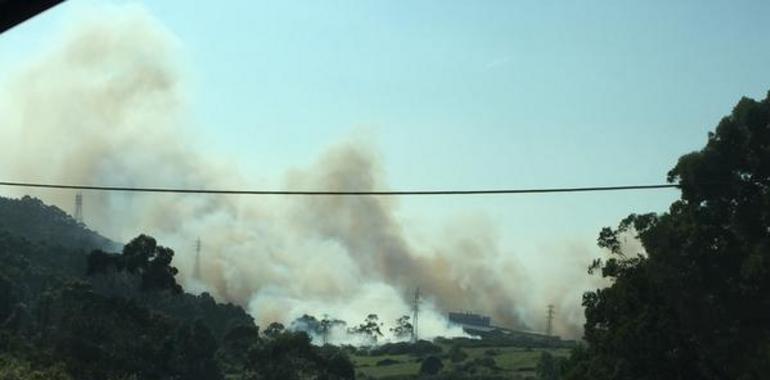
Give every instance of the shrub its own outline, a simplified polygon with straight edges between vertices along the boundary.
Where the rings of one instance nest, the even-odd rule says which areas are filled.
[[[420,369],[420,375],[434,375],[441,371],[443,367],[443,362],[438,357],[434,356],[427,356],[422,362]]]

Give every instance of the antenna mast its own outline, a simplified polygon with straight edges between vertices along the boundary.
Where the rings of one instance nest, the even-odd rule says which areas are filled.
[[[196,241],[196,254],[193,273],[193,276],[196,280],[200,280],[201,278],[200,258],[201,254],[201,241],[199,237]]]
[[[550,304],[548,305],[547,318],[546,331],[546,335],[551,336],[552,336],[553,319],[555,314],[554,307],[554,305]]]
[[[328,338],[331,321],[330,323],[328,315],[324,314],[323,318],[320,322],[322,331],[322,340],[324,346],[328,343]]]
[[[75,208],[74,217],[75,221],[79,223],[80,224],[84,224],[83,214],[82,210],[83,206],[83,200],[82,193],[78,192],[75,196]]]
[[[412,340],[415,344],[419,338],[419,332],[418,328],[419,324],[419,309],[420,295],[420,291],[419,287],[417,287],[414,294],[413,307]]]

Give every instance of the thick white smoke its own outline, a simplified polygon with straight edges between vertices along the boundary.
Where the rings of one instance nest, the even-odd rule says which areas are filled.
[[[419,286],[425,296],[420,328],[424,336],[456,335],[462,332],[447,326],[442,313],[451,310],[472,310],[490,314],[498,323],[514,327],[540,328],[546,304],[556,302],[563,312],[556,332],[575,336],[582,319],[579,305],[582,280],[564,275],[538,281],[550,281],[549,286],[539,285],[513,256],[502,250],[493,226],[478,220],[454,221],[453,233],[436,237],[435,244],[416,247],[407,238],[409,226],[401,225],[396,216],[397,202],[394,198],[362,197],[257,198],[253,197],[85,192],[87,224],[111,238],[122,242],[146,232],[177,251],[175,262],[181,271],[180,280],[188,290],[212,292],[217,298],[242,304],[261,324],[277,320],[286,323],[303,314],[326,315],[359,324],[367,314],[377,313],[387,326],[401,315],[410,314],[409,296]],[[0,172],[4,179],[74,184],[209,188],[243,187],[245,183],[232,166],[197,153],[186,118],[187,90],[176,59],[180,43],[140,7],[122,6],[79,16],[52,48],[20,67],[0,89],[0,137],[4,143],[0,156]],[[350,140],[334,146],[308,168],[295,170],[285,176],[287,189],[356,190],[387,189],[380,166],[367,145]],[[70,211],[74,193],[67,191],[2,190],[7,196],[31,193]],[[192,279],[194,240],[203,239],[202,279]],[[578,251],[575,267],[591,255],[578,249],[557,248],[568,254]]]

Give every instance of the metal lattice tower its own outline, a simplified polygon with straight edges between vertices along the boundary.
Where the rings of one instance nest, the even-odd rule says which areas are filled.
[[[323,318],[320,322],[321,327],[322,331],[322,340],[324,346],[328,343],[328,339],[329,331],[331,323],[328,315],[324,314]]]
[[[548,305],[546,329],[546,335],[551,336],[552,336],[553,319],[555,314],[554,307],[553,305]]]
[[[198,280],[202,279],[201,278],[200,258],[201,254],[201,241],[199,237],[196,241],[196,255],[194,265],[193,273],[193,277]]]
[[[419,332],[418,328],[419,324],[419,310],[420,294],[420,290],[418,286],[415,291],[414,296],[413,305],[413,310],[412,333],[412,341],[416,343],[419,338]]]
[[[83,224],[84,224],[83,212],[83,200],[82,193],[78,192],[75,197],[75,205],[74,218],[78,223]]]

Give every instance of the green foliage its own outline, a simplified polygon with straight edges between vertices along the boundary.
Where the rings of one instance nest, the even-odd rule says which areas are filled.
[[[274,322],[268,325],[268,326],[265,330],[265,335],[270,338],[275,338],[279,336],[285,331],[285,328],[282,323]]]
[[[13,285],[10,279],[0,274],[0,321],[5,321],[9,317],[16,302],[16,296],[14,293]]]
[[[205,292],[197,296],[185,293],[181,294],[176,294],[169,292],[145,292],[138,300],[148,307],[158,312],[172,316],[181,321],[191,323],[201,320],[220,342],[231,329],[238,326],[252,326],[257,329],[252,318],[240,306],[229,303],[217,303],[210,294]]]
[[[152,237],[141,235],[127,244],[121,255],[106,253],[114,245],[75,222],[59,210],[32,199],[10,200],[0,198],[0,280],[0,379],[101,379],[112,380],[175,379],[289,379],[297,378],[344,379],[354,378],[353,367],[345,352],[337,348],[312,346],[307,335],[284,332],[282,327],[266,338],[260,337],[258,328],[240,306],[229,304],[219,304],[207,293],[196,296],[184,293],[173,277],[177,271],[172,265],[173,251],[158,245]],[[21,220],[23,224],[8,224],[5,212]],[[40,231],[44,239],[39,239],[28,231]],[[81,240],[67,242],[68,235]],[[86,249],[97,249],[86,255]]]
[[[177,268],[170,266],[175,252],[169,248],[159,246],[154,238],[142,234],[124,246],[122,256],[110,255],[100,250],[96,250],[89,254],[87,260],[87,273],[91,275],[99,273],[111,273],[125,270],[130,273],[139,275],[141,279],[141,291],[168,290],[174,293],[182,293],[182,287],[175,281],[175,276],[178,272]]]
[[[78,223],[70,216],[56,206],[47,205],[38,199],[26,196],[19,199],[12,199],[0,197],[0,231],[5,231],[12,235],[34,242],[45,242],[50,245],[59,246],[67,250],[75,250],[89,251],[95,249],[113,249],[119,245],[88,229],[83,225]]]
[[[378,316],[375,314],[369,314],[366,318],[363,323],[358,326],[349,329],[349,332],[353,334],[358,334],[367,338],[372,344],[376,344],[378,337],[384,336],[382,335],[381,328],[383,324],[379,322]]]
[[[533,380],[536,376],[536,367],[541,355],[541,350],[527,350],[522,347],[496,347],[466,346],[465,343],[472,343],[476,340],[455,341],[451,344],[442,343],[437,346],[444,346],[446,354],[431,354],[443,360],[444,367],[437,375],[419,375],[419,368],[424,358],[431,355],[418,355],[410,354],[413,350],[405,350],[406,354],[395,354],[385,353],[375,356],[372,350],[368,355],[364,352],[359,352],[353,356],[360,378],[382,378],[393,379],[398,378],[411,379],[415,378],[438,379],[528,379]],[[552,349],[547,351],[559,360],[565,360],[569,353],[568,349]],[[460,350],[468,356],[464,360],[457,362],[451,362],[451,353]],[[376,364],[388,359],[388,363],[397,362],[386,366],[380,366]],[[488,351],[494,351],[495,355],[489,355]],[[453,350],[452,345],[458,346]]]
[[[422,356],[432,354],[440,354],[442,351],[442,347],[426,340],[420,340],[414,343],[406,342],[388,343],[372,347],[369,351],[369,355],[375,356],[382,355],[396,355],[407,354],[415,356]]]
[[[0,380],[72,380],[73,378],[66,372],[61,364],[57,364],[46,368],[35,368],[27,361],[4,356],[0,356]]]
[[[48,349],[51,356],[59,358],[64,362],[68,372],[77,378],[106,378],[139,374],[148,379],[175,377],[216,379],[219,371],[214,361],[214,355],[217,345],[209,330],[201,324],[190,325],[151,311],[131,300],[107,297],[94,293],[87,283],[72,283],[62,288],[42,295],[36,311],[39,335],[29,340],[34,346]]]
[[[304,331],[310,334],[323,334],[325,326],[323,323],[313,316],[305,314],[291,322],[290,329],[294,331]]]
[[[217,355],[218,360],[221,364],[224,373],[242,374],[246,372],[246,364],[248,360],[248,353],[252,346],[261,343],[258,327],[253,325],[246,324],[234,326],[224,336]]]
[[[586,311],[585,339],[589,347],[577,349],[569,366],[568,378],[621,379],[760,379],[770,372],[770,203],[770,96],[761,102],[743,98],[729,116],[723,119],[702,150],[683,156],[668,174],[668,180],[681,185],[681,199],[673,203],[667,213],[632,215],[622,221],[616,230],[606,228],[600,232],[599,245],[609,250],[613,257],[605,262],[597,262],[589,269],[601,271],[601,275],[611,280],[612,286],[585,294],[583,301]],[[627,252],[622,241],[627,236],[636,236],[644,247],[644,252]]]
[[[454,344],[450,349],[448,353],[448,357],[452,363],[458,363],[463,361],[468,358],[468,354],[459,346],[461,345]]]
[[[444,365],[440,358],[433,356],[429,356],[422,360],[420,368],[420,375],[434,375],[440,372]]]
[[[395,327],[391,328],[390,329],[394,336],[401,339],[410,337],[413,332],[413,325],[409,322],[411,317],[405,315],[398,318],[395,323]]]
[[[255,374],[253,378],[284,379],[289,380],[311,378],[340,379],[350,379],[355,377],[354,368],[352,363],[344,352],[334,347],[329,346],[317,347],[312,345],[310,338],[305,332],[296,332],[281,330],[276,330],[272,336],[261,343],[253,346],[249,351],[246,372]]]
[[[343,330],[347,323],[338,319],[331,318],[327,315],[324,315],[322,319],[319,320],[313,316],[305,314],[291,322],[289,329],[293,331],[303,331],[309,334],[314,339],[319,338],[321,344],[327,344],[329,336],[333,330],[338,329]]]
[[[398,360],[390,359],[391,358],[386,358],[376,362],[376,366],[385,366],[392,365],[400,363]]]
[[[468,375],[479,376],[483,375],[486,376],[492,375],[498,373],[502,370],[497,364],[494,358],[487,356],[480,356],[458,363],[454,365],[454,370],[456,373]]]
[[[171,352],[170,357],[169,364],[176,372],[180,373],[181,378],[193,380],[198,379],[202,380],[209,379],[213,380],[222,378],[218,364],[214,358],[214,354],[218,348],[217,342],[207,327],[199,321],[192,324],[183,324],[177,327],[173,337],[176,349]]]
[[[551,354],[550,352],[543,351],[538,362],[536,371],[540,380],[560,380],[564,371],[565,363],[565,359]]]

